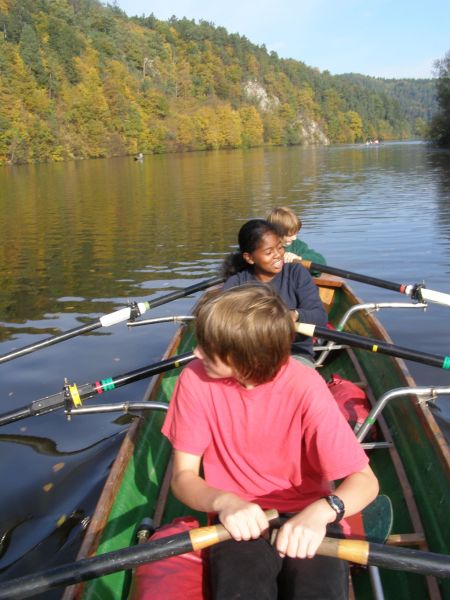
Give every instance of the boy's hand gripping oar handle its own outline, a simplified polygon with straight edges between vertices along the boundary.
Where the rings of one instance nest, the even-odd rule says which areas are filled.
[[[0,600],[11,600],[15,598],[24,598],[44,592],[52,588],[75,584],[119,571],[127,570],[148,562],[152,562],[211,546],[232,538],[227,530],[220,524],[170,536],[146,543],[82,560],[23,577],[4,582],[0,585]],[[359,540],[348,540],[324,538],[318,550],[318,554],[335,557],[361,564],[365,564],[441,577],[450,578],[450,556],[399,548],[392,548]],[[279,515],[276,510],[268,510],[265,514],[270,521]]]
[[[224,526],[219,524],[211,526],[194,529],[189,532],[193,550],[200,550],[224,541],[230,540],[231,536]],[[274,509],[264,511],[266,516],[269,521],[279,518],[278,511]]]

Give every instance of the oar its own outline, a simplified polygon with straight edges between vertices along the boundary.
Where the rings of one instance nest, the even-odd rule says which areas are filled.
[[[142,544],[56,567],[36,574],[14,579],[0,584],[0,599],[24,598],[41,593],[55,587],[72,585],[119,571],[132,569],[142,564],[152,562],[208,547],[227,540],[232,537],[221,524],[207,527],[203,527]],[[317,553],[321,555],[334,557],[360,564],[377,566],[425,575],[431,575],[442,578],[450,578],[450,556],[401,548],[396,548],[360,540],[336,539],[325,537],[320,546]],[[277,518],[277,510],[265,511],[269,519]]]
[[[78,327],[21,348],[0,356],[0,364],[30,353],[35,351],[58,343],[85,333],[93,331],[102,327],[108,327],[140,316],[149,310],[170,302],[174,300],[188,296],[196,292],[201,291],[224,281],[223,277],[215,277],[182,289],[175,291],[157,298],[151,302],[146,301],[138,303],[134,302],[129,306],[110,313],[101,317],[95,322]]]
[[[303,266],[309,270],[322,272],[339,276],[343,278],[361,282],[378,287],[398,292],[407,295],[420,302],[432,302],[446,306],[450,306],[450,294],[448,294],[428,289],[422,284],[409,284],[397,283],[369,276],[348,271],[334,267],[320,264],[305,260],[298,260]]]
[[[44,414],[65,407],[69,409],[80,407],[85,400],[123,386],[186,364],[194,358],[193,354],[189,352],[169,358],[149,366],[114,377],[110,377],[93,383],[87,383],[80,386],[66,384],[60,392],[40,399],[33,402],[29,406],[20,408],[14,411],[0,415],[0,426],[28,417]]]
[[[429,575],[441,578],[450,578],[450,556],[441,554],[415,550],[407,548],[399,548],[361,540],[343,539],[337,539],[325,537],[317,553],[323,556],[335,557],[358,564],[381,567],[393,570],[405,571],[423,575]]]
[[[340,343],[365,349],[373,352],[377,352],[429,365],[448,370],[450,367],[450,357],[421,352],[411,349],[402,347],[379,340],[365,337],[349,333],[341,332],[323,327],[298,322],[294,325],[297,333],[310,337],[315,336]]]
[[[0,584],[0,599],[21,598],[44,592],[54,587],[71,585],[119,571],[131,569],[143,564],[205,548],[230,539],[230,534],[222,524],[202,527],[156,540],[93,557],[80,560],[74,563],[62,565],[36,574],[14,579]],[[278,514],[277,510],[269,510],[264,512],[269,520],[277,519]]]

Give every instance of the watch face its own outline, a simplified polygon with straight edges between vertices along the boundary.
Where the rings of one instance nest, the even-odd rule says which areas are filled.
[[[337,522],[341,520],[345,512],[345,506],[343,502],[339,497],[334,495],[331,495],[326,497],[326,499],[330,505],[336,513],[336,518],[335,522]]]
[[[332,495],[331,497],[330,495],[330,500],[334,509],[339,513],[345,511],[344,504],[340,498],[336,496]]]

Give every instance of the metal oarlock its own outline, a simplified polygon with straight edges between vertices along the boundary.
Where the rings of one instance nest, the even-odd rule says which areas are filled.
[[[337,331],[343,331],[347,322],[353,315],[359,311],[366,310],[368,313],[373,312],[377,312],[382,309],[389,308],[395,309],[406,308],[410,308],[415,309],[419,308],[426,310],[428,305],[424,303],[384,302],[379,303],[364,303],[352,306],[344,315],[337,325],[336,328]],[[331,351],[339,348],[334,341],[329,341],[326,348],[322,352],[319,357],[315,362],[316,368],[322,366],[326,358]]]

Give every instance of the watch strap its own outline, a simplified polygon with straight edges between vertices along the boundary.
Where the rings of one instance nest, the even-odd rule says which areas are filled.
[[[327,501],[330,506],[336,513],[336,518],[332,523],[338,523],[344,517],[345,511],[345,506],[342,500],[338,496],[334,495],[329,495],[322,497]]]

